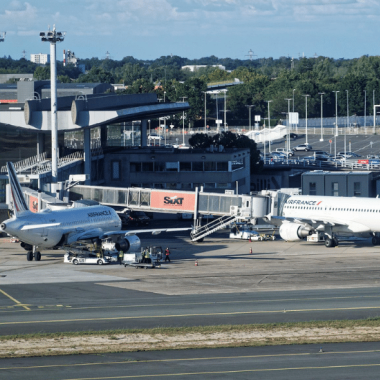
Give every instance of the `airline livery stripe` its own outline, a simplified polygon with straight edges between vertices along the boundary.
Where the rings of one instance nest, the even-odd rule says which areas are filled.
[[[18,181],[16,172],[14,168],[13,163],[9,162],[8,161],[7,166],[11,188],[11,191],[16,211],[20,212],[29,210],[27,205],[21,189],[21,187]]]

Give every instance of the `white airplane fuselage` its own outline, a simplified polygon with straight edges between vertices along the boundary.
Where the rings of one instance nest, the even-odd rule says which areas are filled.
[[[329,224],[333,226],[334,232],[360,234],[380,232],[380,198],[332,197],[334,196],[293,196],[288,198],[284,206],[282,216],[287,218],[304,219],[312,220],[316,223],[321,222],[320,227],[316,230],[323,230],[325,225]]]
[[[89,206],[91,207],[72,208],[64,210],[52,211],[48,209],[38,213],[26,212],[16,218],[5,220],[2,224],[2,229],[10,235],[16,237],[23,242],[33,246],[37,246],[42,249],[51,248],[62,242],[62,237],[66,234],[73,234],[88,230],[98,229],[104,232],[117,231],[121,231],[121,221],[116,212],[111,208],[104,206]]]

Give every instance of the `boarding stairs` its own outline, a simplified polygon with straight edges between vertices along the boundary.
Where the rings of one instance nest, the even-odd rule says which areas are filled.
[[[193,242],[198,241],[199,241],[205,237],[221,229],[226,227],[237,220],[238,219],[238,215],[225,215],[205,225],[198,228],[190,233],[190,237]]]

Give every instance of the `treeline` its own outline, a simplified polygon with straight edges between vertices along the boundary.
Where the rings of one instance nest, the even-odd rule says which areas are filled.
[[[294,97],[294,110],[299,113],[301,118],[305,117],[306,101],[304,95],[310,95],[307,99],[308,117],[320,117],[321,97],[323,92],[323,113],[325,117],[335,116],[335,91],[339,91],[338,96],[338,116],[347,115],[347,104],[350,115],[363,115],[365,106],[368,115],[373,115],[373,104],[380,104],[380,56],[363,56],[356,59],[342,59],[336,60],[324,57],[291,59],[287,57],[250,60],[221,59],[214,56],[192,60],[176,56],[166,56],[150,61],[126,57],[121,60],[91,58],[79,61],[86,66],[86,74],[82,73],[72,65],[64,67],[61,62],[57,63],[58,79],[62,82],[92,82],[123,83],[127,88],[124,93],[136,93],[157,92],[159,97],[168,101],[188,101],[192,107],[186,119],[194,126],[202,126],[204,122],[204,94],[208,83],[238,79],[245,83],[228,88],[227,99],[227,117],[229,125],[248,125],[248,105],[253,105],[252,115],[268,116],[268,101],[272,101],[270,105],[271,120],[283,118],[288,110],[288,102],[284,99],[290,99],[290,110],[293,111],[293,95]],[[50,79],[50,67],[38,66],[24,59],[16,60],[5,57],[0,59],[0,73],[34,73],[35,79]],[[207,124],[213,125],[216,118],[223,119],[223,113],[216,114],[216,107],[215,95],[207,94]],[[194,72],[180,69],[183,65],[209,65]],[[219,112],[224,108],[223,95],[219,95]],[[182,124],[181,114],[171,121],[176,125]],[[224,65],[226,70],[211,67],[211,65]]]

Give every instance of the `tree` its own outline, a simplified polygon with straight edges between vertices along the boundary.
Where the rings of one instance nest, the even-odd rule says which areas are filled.
[[[205,134],[196,134],[192,136],[189,140],[189,145],[196,148],[207,148],[211,145],[218,146],[222,146],[226,148],[231,148],[250,149],[250,165],[251,173],[258,173],[263,170],[263,161],[260,160],[260,152],[257,148],[257,145],[255,141],[244,135],[236,134],[228,131],[212,136],[212,137]]]

